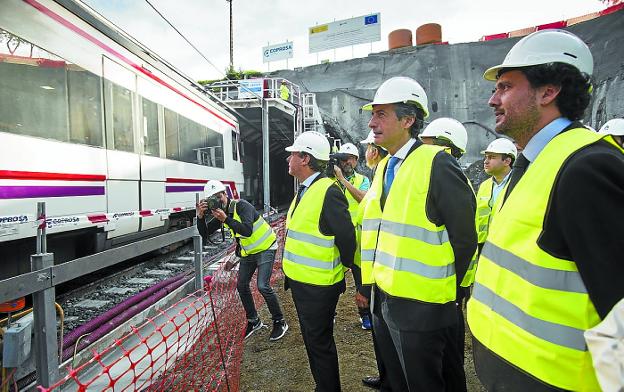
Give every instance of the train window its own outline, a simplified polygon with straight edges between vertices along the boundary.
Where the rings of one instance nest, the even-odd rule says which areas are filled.
[[[238,135],[233,129],[231,133],[232,141],[232,151],[233,159],[234,161],[238,161]]]
[[[144,153],[148,155],[159,156],[159,146],[158,123],[158,109],[157,104],[147,99],[142,98],[143,117],[142,134],[144,149]]]
[[[47,138],[63,141],[68,141],[66,64],[64,60],[20,38],[0,29],[0,130],[17,134]]]
[[[207,148],[211,152],[211,156],[213,159],[210,166],[212,166],[220,168],[224,168],[224,163],[223,140],[223,135],[219,133],[212,130],[206,128],[207,134]]]
[[[116,150],[134,152],[133,122],[132,121],[132,95],[131,91],[123,87],[117,85],[105,79],[105,107],[107,123],[107,131],[112,137],[113,142],[111,147]]]
[[[70,142],[95,146],[103,146],[101,94],[101,82],[99,77],[89,72],[70,66],[67,71],[68,83]]]
[[[191,163],[205,164],[202,159],[203,150],[206,144],[206,133],[201,125],[180,115],[179,118],[179,127],[180,131],[179,135],[180,149],[180,160]]]
[[[99,77],[19,37],[0,29],[0,79],[2,83],[0,90],[0,131],[96,146],[103,146],[102,132],[100,82]]]
[[[178,160],[180,155],[179,153],[178,138],[178,114],[166,108],[164,109],[165,127],[165,138],[166,154],[166,158],[171,159]]]

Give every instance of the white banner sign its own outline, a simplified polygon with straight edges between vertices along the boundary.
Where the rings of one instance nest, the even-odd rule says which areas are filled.
[[[288,59],[293,57],[293,42],[286,42],[280,44],[270,45],[262,48],[263,54],[263,63],[270,62],[280,60]]]
[[[239,80],[238,95],[238,99],[250,99],[264,96],[262,91],[264,79],[258,78],[260,79],[251,79]]]
[[[338,21],[312,27],[309,28],[309,53],[315,53],[331,49],[360,44],[379,41],[381,38],[380,17],[380,13],[375,13],[364,16]]]

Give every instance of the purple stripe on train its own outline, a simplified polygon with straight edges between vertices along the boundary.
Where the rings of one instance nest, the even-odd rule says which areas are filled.
[[[166,192],[172,193],[179,192],[203,192],[204,188],[203,184],[202,186],[166,186]]]
[[[0,186],[0,199],[16,199],[29,198],[52,197],[88,196],[105,195],[105,186]]]

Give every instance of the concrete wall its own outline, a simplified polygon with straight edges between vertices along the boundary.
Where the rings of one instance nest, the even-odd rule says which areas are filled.
[[[474,121],[466,125],[469,135],[467,154],[461,159],[464,166],[480,159],[479,152],[495,137],[493,133],[487,133],[483,127],[493,129],[494,123],[493,111],[486,105],[494,84],[481,78],[483,73],[488,67],[501,63],[507,52],[520,38],[484,42],[477,42],[449,45],[431,45],[403,48],[387,52],[372,54],[365,58],[312,66],[296,71],[284,70],[271,73],[271,77],[283,77],[301,86],[304,91],[315,92],[326,128],[347,141],[358,141],[364,138],[368,132],[367,124],[370,114],[361,112],[360,107],[371,100],[377,87],[385,80],[393,76],[409,76],[419,81],[427,92],[429,98],[430,120],[446,116],[455,118],[463,122]],[[613,14],[572,26],[568,30],[580,36],[589,46],[594,56],[594,95],[585,116],[586,123],[597,128],[610,118],[624,115],[624,44],[624,10]]]

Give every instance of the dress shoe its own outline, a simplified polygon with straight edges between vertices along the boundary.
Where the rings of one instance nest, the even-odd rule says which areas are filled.
[[[362,379],[362,383],[366,386],[375,389],[379,390],[381,386],[381,382],[380,377],[376,376],[367,376]]]

